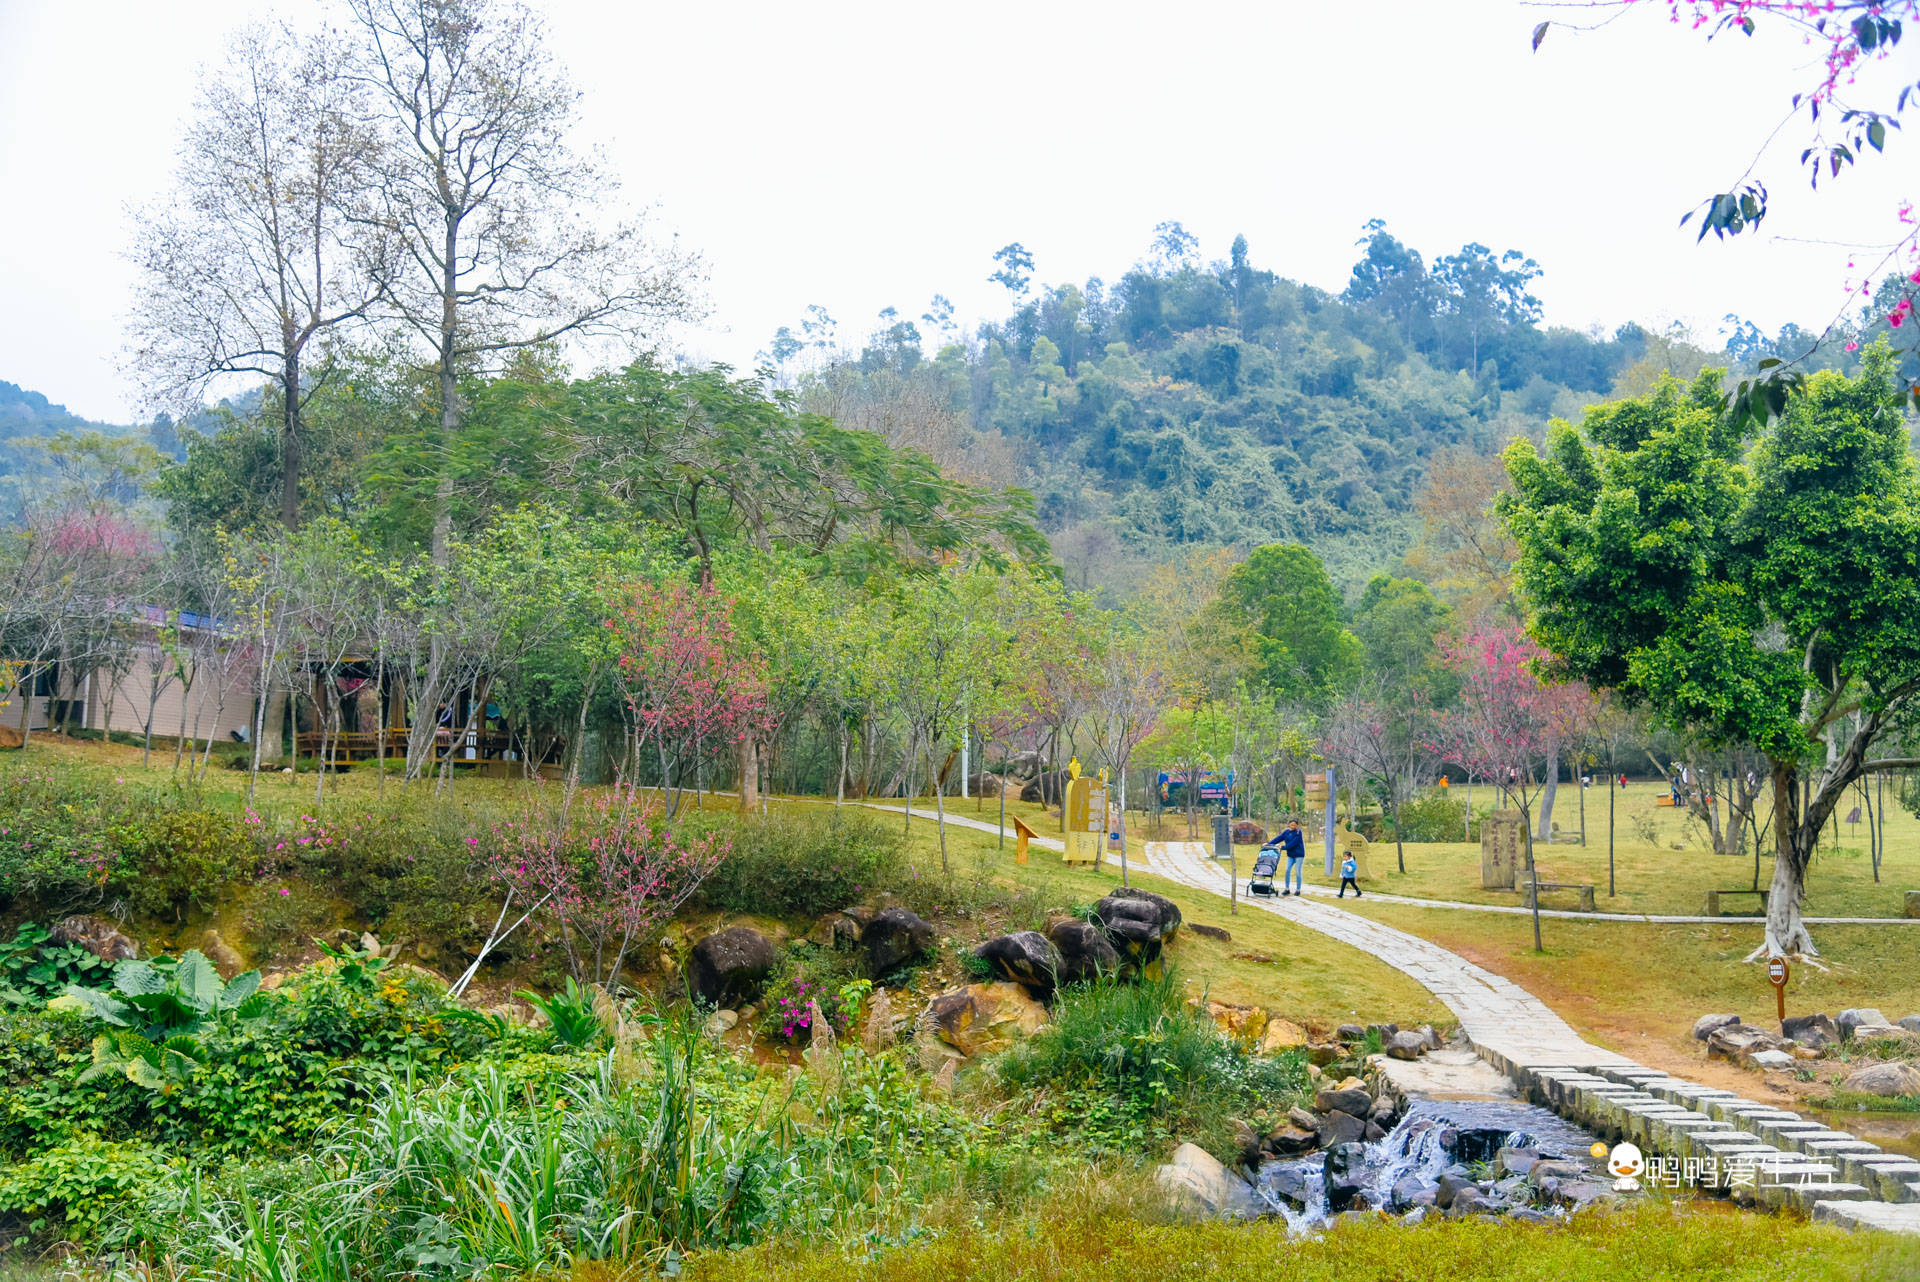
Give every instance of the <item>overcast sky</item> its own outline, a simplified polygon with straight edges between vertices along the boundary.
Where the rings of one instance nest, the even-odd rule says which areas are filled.
[[[1777,197],[1763,236],[1700,246],[1675,223],[1702,195],[1736,179],[1818,63],[1794,38],[1704,38],[1667,22],[1659,0],[1597,32],[1554,31],[1535,55],[1528,34],[1542,16],[1587,16],[1500,0],[1384,0],[1371,4],[1224,3],[722,4],[547,0],[552,42],[584,92],[583,141],[604,147],[631,197],[707,259],[712,320],[672,341],[692,355],[750,365],[775,328],[819,302],[856,338],[886,305],[916,317],[938,290],[974,319],[999,310],[1002,291],[986,282],[995,248],[1022,240],[1045,281],[1113,279],[1144,255],[1156,222],[1181,219],[1213,259],[1244,232],[1257,265],[1334,290],[1345,284],[1360,226],[1375,215],[1430,258],[1471,241],[1529,252],[1547,272],[1536,286],[1550,322],[1577,326],[1680,319],[1711,333],[1729,311],[1773,328],[1788,320],[1823,325],[1843,302],[1850,243],[1888,240],[1902,199],[1920,195],[1920,128],[1816,196],[1796,163],[1805,137],[1791,128],[1760,172]],[[164,189],[196,76],[236,25],[269,6],[244,0],[0,0],[0,374],[90,417],[127,421],[139,405],[135,381],[118,367],[133,276],[122,254],[135,233],[126,208]],[[1920,37],[1878,81],[1920,75]]]

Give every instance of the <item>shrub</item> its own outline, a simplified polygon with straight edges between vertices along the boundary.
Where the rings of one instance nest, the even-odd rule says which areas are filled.
[[[336,924],[336,911],[299,880],[288,879],[262,885],[256,889],[244,919],[247,934],[253,942],[255,960],[262,964],[283,960],[297,953]]]
[[[1398,817],[1401,840],[1408,842],[1459,842],[1468,840],[1466,803],[1439,790],[1433,790],[1400,805]],[[1390,826],[1383,839],[1391,842],[1393,836]]]
[[[97,1240],[104,1223],[120,1214],[126,1201],[138,1199],[169,1174],[162,1154],[144,1144],[108,1141],[91,1134],[82,1134],[35,1154],[22,1163],[0,1169],[0,1209],[22,1217],[30,1234],[45,1239]]]
[[[0,943],[0,1002],[19,1005],[45,1001],[64,993],[69,985],[103,987],[111,982],[111,966],[81,944],[52,944],[48,928],[36,922],[23,922],[18,926],[13,940]]]
[[[258,858],[254,841],[244,825],[234,818],[198,807],[156,811],[147,822],[125,835],[127,843],[116,880],[122,883],[128,902],[136,912],[172,916],[176,922],[182,920],[188,908],[212,909],[222,888],[251,872]]]
[[[687,826],[732,838],[732,851],[706,879],[697,895],[700,902],[717,910],[809,919],[899,885],[905,864],[900,833],[874,815],[856,811],[820,809],[801,813],[775,812],[762,816],[695,815]]]
[[[764,1033],[800,1043],[809,1040],[813,1031],[809,1001],[815,1002],[835,1035],[845,1035],[851,1030],[864,993],[872,988],[869,982],[855,977],[851,960],[841,955],[798,949],[786,953],[769,977],[760,1004],[759,1024]]]

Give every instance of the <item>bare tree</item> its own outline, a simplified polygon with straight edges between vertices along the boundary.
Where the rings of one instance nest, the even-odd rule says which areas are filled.
[[[1112,638],[1099,657],[1090,684],[1088,717],[1097,751],[1110,768],[1120,802],[1121,865],[1123,886],[1130,885],[1130,871],[1126,843],[1124,786],[1135,748],[1153,729],[1170,700],[1167,681],[1157,662],[1157,651],[1148,638],[1134,633]]]
[[[648,323],[691,316],[696,262],[675,247],[650,244],[636,222],[602,224],[616,190],[613,180],[567,144],[578,96],[547,53],[544,28],[533,12],[511,0],[345,0],[353,21],[352,77],[369,92],[381,137],[377,219],[397,245],[397,264],[385,296],[404,324],[427,347],[437,377],[442,438],[432,537],[433,560],[445,564],[456,476],[446,455],[464,420],[458,379],[515,350],[568,338],[627,335]]]
[[[135,258],[143,276],[133,322],[135,370],[155,402],[197,411],[211,382],[239,374],[269,378],[281,401],[281,520],[289,529],[298,525],[304,406],[318,385],[308,352],[341,327],[365,319],[381,288],[388,258],[380,225],[365,216],[375,170],[359,107],[360,85],[346,76],[334,43],[320,38],[303,38],[284,26],[255,24],[237,33],[223,70],[204,79],[193,120],[181,144],[176,189],[163,203],[141,215],[143,229]]]

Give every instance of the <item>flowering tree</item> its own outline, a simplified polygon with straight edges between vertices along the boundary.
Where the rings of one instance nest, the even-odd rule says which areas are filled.
[[[1441,642],[1442,657],[1460,677],[1459,704],[1439,719],[1434,746],[1442,759],[1504,786],[1519,806],[1525,831],[1528,878],[1536,877],[1531,808],[1542,782],[1535,773],[1546,760],[1554,759],[1556,746],[1568,736],[1591,697],[1584,684],[1547,684],[1536,675],[1535,666],[1548,655],[1514,628],[1488,627]],[[1532,897],[1535,948],[1542,949],[1537,892]]]
[[[536,809],[499,830],[492,871],[504,891],[502,911],[486,943],[455,989],[463,990],[488,952],[521,925],[538,916],[548,921],[564,946],[574,979],[616,990],[628,958],[657,932],[723,859],[730,846],[712,836],[682,841],[665,826],[660,806],[635,804],[618,792],[596,792],[557,823]],[[516,904],[522,913],[509,927],[504,924]]]
[[[1343,697],[1330,711],[1322,736],[1323,751],[1335,760],[1348,764],[1359,777],[1375,780],[1394,828],[1398,871],[1406,872],[1399,814],[1401,804],[1422,784],[1431,781],[1433,753],[1418,732],[1408,733],[1410,719],[1426,720],[1426,709],[1416,701],[1404,710],[1392,707],[1377,688],[1362,688]]]
[[[622,773],[630,792],[637,784],[639,762],[651,747],[669,814],[677,812],[689,767],[697,767],[712,755],[766,731],[770,708],[763,665],[749,654],[734,635],[732,601],[708,587],[639,580],[626,589],[606,625],[619,645],[614,668],[626,716],[626,750]]]

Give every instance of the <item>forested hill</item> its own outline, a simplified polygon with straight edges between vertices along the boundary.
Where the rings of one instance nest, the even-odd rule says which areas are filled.
[[[1542,270],[1522,253],[1472,245],[1429,262],[1375,222],[1366,229],[1348,288],[1335,295],[1259,267],[1244,236],[1225,261],[1201,263],[1192,238],[1176,224],[1162,224],[1151,257],[1111,283],[1035,287],[1028,253],[1012,244],[995,256],[1012,314],[963,337],[941,298],[916,323],[889,312],[865,348],[800,378],[817,406],[896,436],[908,432],[945,464],[1033,488],[1044,528],[1076,578],[1122,585],[1133,569],[1190,545],[1306,541],[1348,590],[1398,560],[1417,536],[1416,503],[1429,462],[1442,450],[1490,453],[1515,434],[1540,435],[1549,416],[1578,416],[1584,405],[1645,383],[1669,363],[1690,374],[1708,354],[1630,323],[1604,334],[1547,326],[1529,286]],[[809,345],[828,348],[831,322],[818,309],[798,334],[782,329],[768,356],[784,367],[805,364]],[[1740,363],[1801,341],[1793,331],[1770,341],[1744,326]],[[929,405],[947,411],[948,422],[927,426]]]

